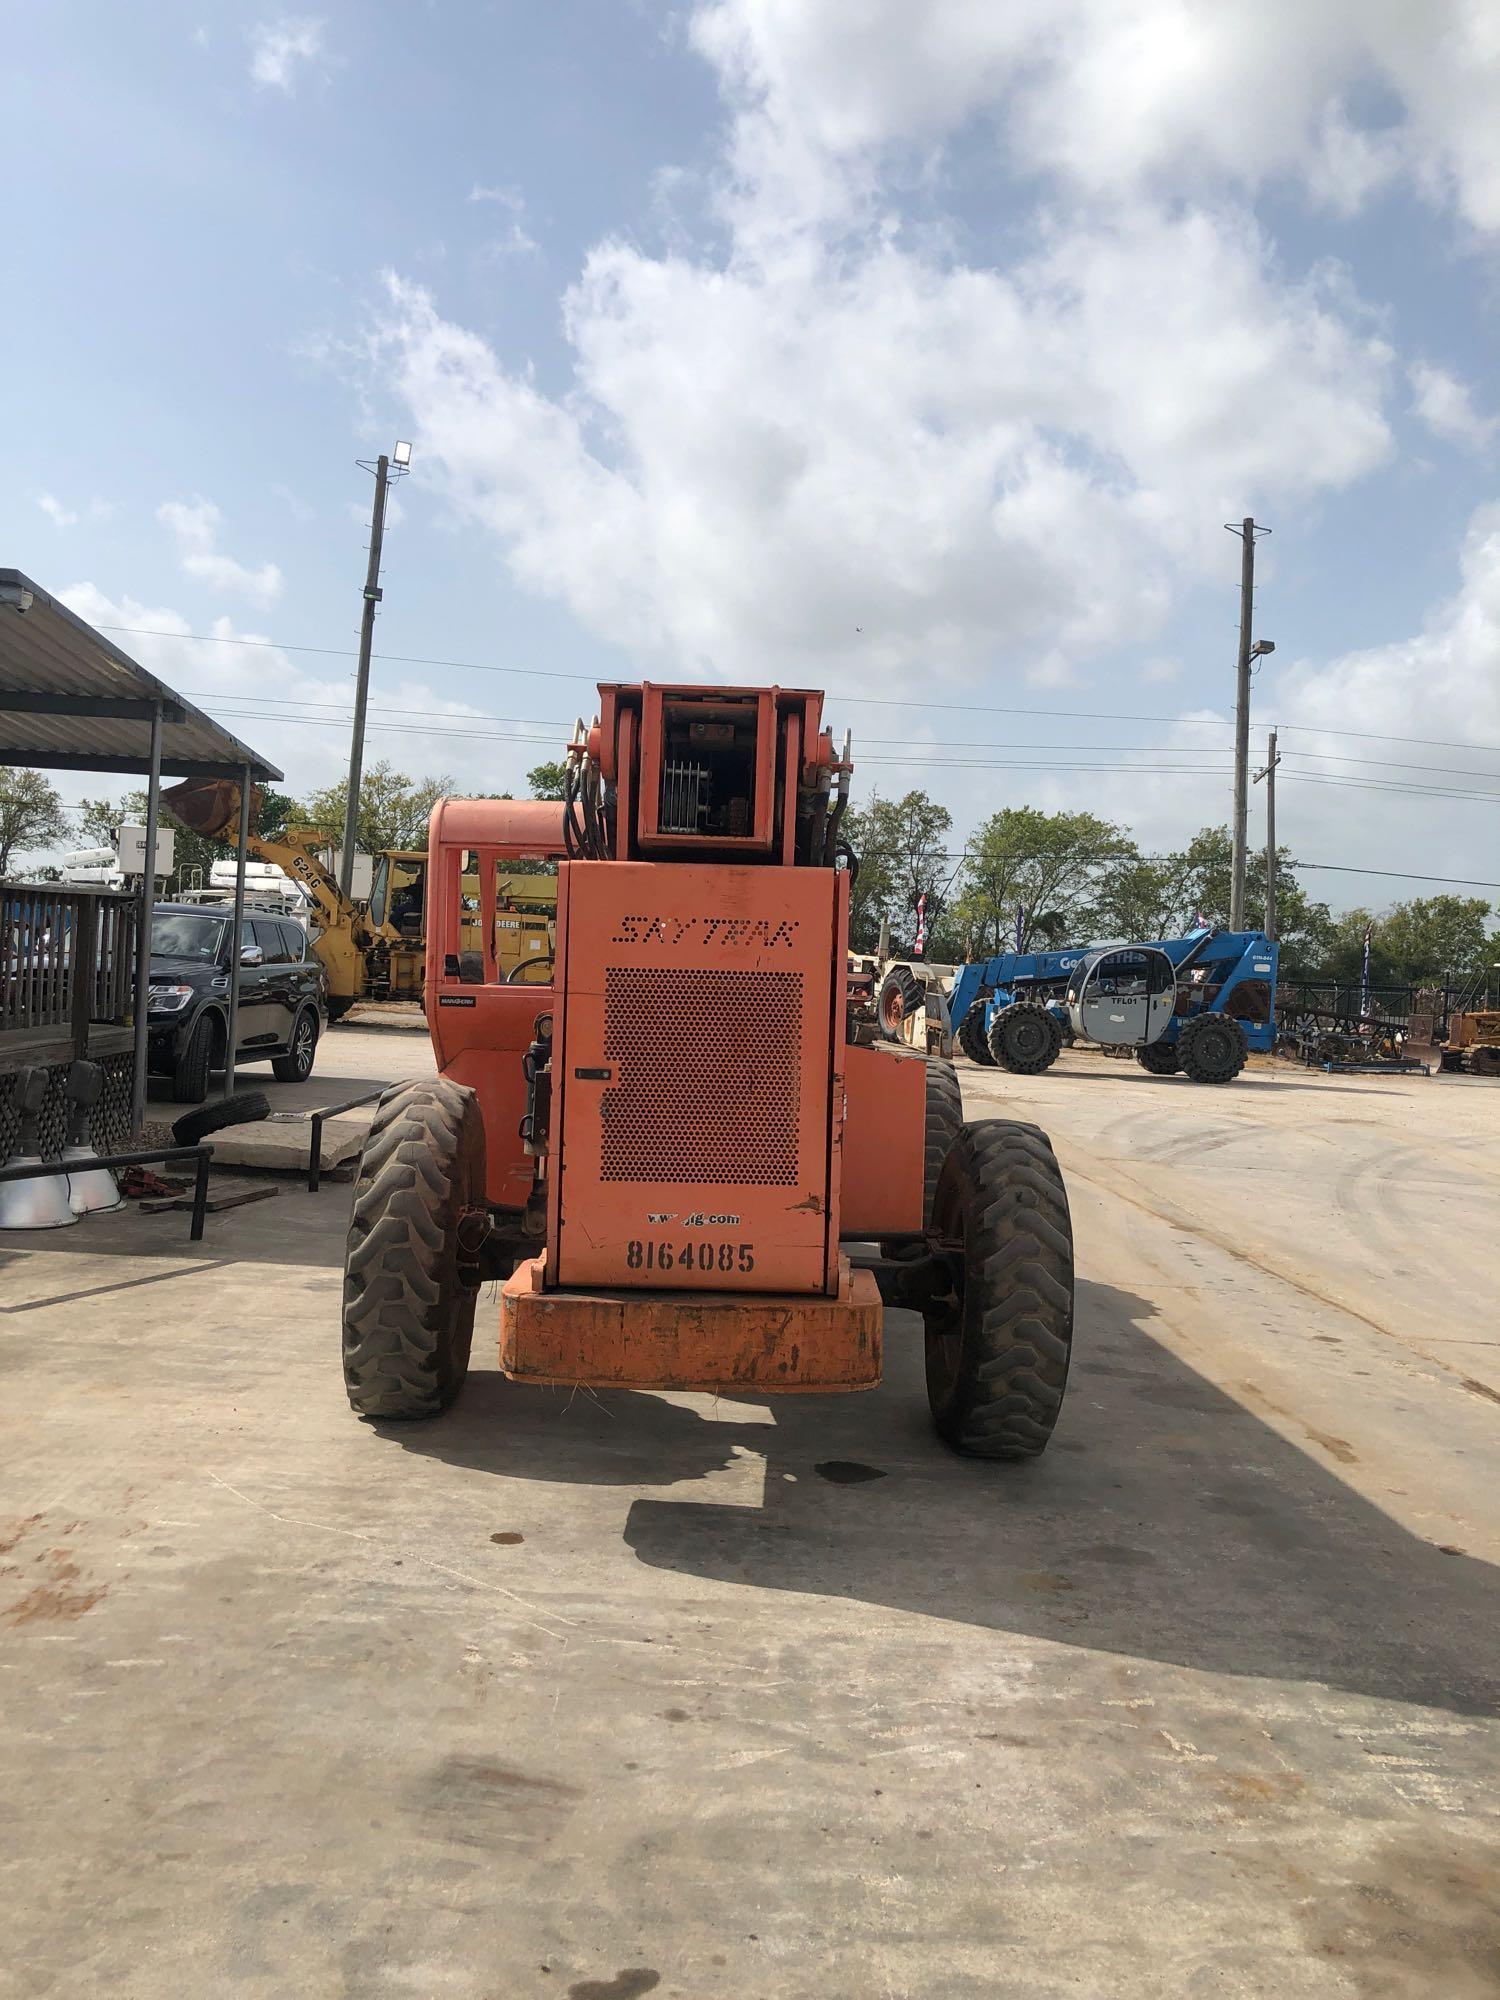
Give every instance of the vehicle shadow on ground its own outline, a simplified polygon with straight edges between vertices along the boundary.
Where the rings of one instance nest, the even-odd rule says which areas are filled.
[[[1471,1714],[1500,1714],[1499,1573],[1489,1564],[1412,1536],[1351,1488],[1323,1455],[1338,1439],[1294,1445],[1151,1338],[1149,1301],[1112,1286],[1079,1285],[1079,1344],[1062,1423],[1047,1455],[1024,1465],[983,1464],[949,1455],[927,1425],[918,1322],[904,1313],[889,1320],[886,1385],[870,1396],[788,1398],[748,1406],[671,1403],[650,1394],[541,1391],[478,1372],[453,1411],[433,1425],[376,1427],[405,1450],[513,1478],[661,1486],[704,1478],[742,1450],[765,1455],[764,1502],[759,1508],[639,1496],[629,1506],[624,1538],[643,1564],[727,1583],[815,1594],[1219,1673],[1315,1682],[1358,1694]]]

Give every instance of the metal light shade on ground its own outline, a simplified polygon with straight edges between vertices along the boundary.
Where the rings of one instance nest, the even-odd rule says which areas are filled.
[[[0,1230],[39,1230],[69,1226],[80,1218],[70,1205],[68,1178],[61,1172],[53,1175],[0,1183]],[[18,1167],[44,1164],[37,1154],[25,1154],[5,1163]]]
[[[68,1146],[63,1153],[61,1163],[67,1177],[69,1205],[75,1217],[90,1213],[109,1212],[124,1206],[124,1200],[111,1173],[97,1163],[99,1156],[91,1146]]]

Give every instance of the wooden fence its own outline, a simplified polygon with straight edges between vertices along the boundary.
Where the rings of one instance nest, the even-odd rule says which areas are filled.
[[[0,885],[0,1037],[71,1038],[76,1054],[87,1054],[91,1025],[123,1026],[132,1018],[137,929],[142,904],[134,893],[89,888],[84,886]]]

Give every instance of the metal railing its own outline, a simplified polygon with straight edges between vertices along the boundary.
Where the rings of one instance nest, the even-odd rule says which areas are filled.
[[[208,1196],[208,1175],[214,1147],[205,1142],[194,1146],[168,1146],[92,1156],[79,1164],[81,1170],[91,1172],[100,1168],[114,1171],[134,1166],[190,1160],[195,1162],[195,1177],[191,1211],[190,1240],[197,1243],[203,1238]],[[0,1184],[28,1179],[66,1177],[68,1170],[67,1162],[0,1165]]]

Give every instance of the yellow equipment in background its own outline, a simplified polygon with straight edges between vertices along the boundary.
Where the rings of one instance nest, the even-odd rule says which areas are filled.
[[[308,934],[329,978],[329,1017],[335,1020],[361,999],[421,1000],[425,973],[426,854],[418,850],[385,850],[374,856],[370,899],[364,907],[345,896],[322,856],[328,837],[310,827],[286,827],[273,836],[254,830],[259,801],[252,797],[249,858],[276,866],[303,888],[312,904]],[[550,972],[555,879],[545,876],[517,876],[504,886],[496,922],[496,959],[515,968],[532,959]],[[230,780],[189,780],[162,793],[163,802],[187,829],[208,838],[236,838],[240,808],[239,788]],[[480,947],[478,877],[463,876],[465,944]]]

